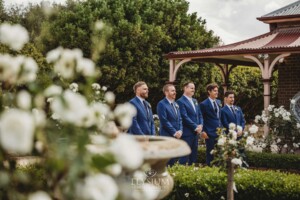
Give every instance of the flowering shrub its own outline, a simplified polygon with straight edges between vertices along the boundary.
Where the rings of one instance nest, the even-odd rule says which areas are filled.
[[[143,150],[134,138],[124,134],[119,134],[119,129],[126,129],[131,125],[131,121],[136,111],[132,105],[128,103],[118,105],[114,105],[115,95],[111,92],[106,92],[107,88],[94,82],[97,72],[94,62],[88,58],[84,58],[81,49],[66,49],[59,47],[47,54],[46,60],[53,65],[54,73],[48,75],[53,77],[53,84],[46,88],[41,87],[35,81],[38,67],[34,59],[19,55],[15,56],[5,54],[0,56],[0,79],[2,83],[1,98],[0,131],[0,168],[1,184],[0,199],[89,199],[156,199],[158,191],[151,185],[146,183],[137,190],[132,189],[130,178],[136,176],[143,177],[142,167],[148,167],[143,165]],[[24,28],[17,25],[1,24],[0,29],[0,42],[17,51],[21,49],[28,40],[28,33]],[[20,156],[27,155],[33,155],[37,157],[35,166],[45,170],[45,184],[32,179],[29,173],[19,171],[18,160],[14,159],[14,155]],[[5,88],[16,88],[6,92]]]
[[[231,123],[230,125],[229,123],[229,130],[227,135],[223,129],[219,129],[218,134],[219,132],[219,137],[214,149],[214,150],[210,153],[214,155],[214,158],[213,163],[219,166],[223,167],[223,169],[227,169],[228,165],[228,162],[230,162],[236,166],[242,167],[243,163],[247,165],[245,162],[244,157],[245,157],[244,152],[245,148],[250,148],[253,144],[254,140],[253,134],[254,134],[258,131],[258,127],[254,125],[253,125],[249,128],[249,132],[244,132],[242,136],[238,139],[237,132],[243,129],[239,126],[234,125],[236,124]]]
[[[283,151],[291,153],[295,152],[295,150],[299,149],[300,141],[300,124],[296,120],[294,116],[282,106],[276,107],[273,105],[269,105],[267,112],[262,110],[262,114],[255,117],[255,121],[256,123],[269,126],[269,133],[267,137],[260,138],[258,141],[257,146],[261,147],[265,151],[282,153]]]

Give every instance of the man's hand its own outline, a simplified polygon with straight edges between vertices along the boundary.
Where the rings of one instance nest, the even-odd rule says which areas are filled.
[[[197,134],[201,134],[202,130],[203,125],[202,127],[202,125],[198,125],[195,131],[196,131]]]
[[[182,131],[180,130],[178,131],[176,131],[175,136],[175,138],[180,139],[182,135]]]
[[[206,132],[202,132],[201,134],[201,138],[205,139],[209,139],[209,138]]]

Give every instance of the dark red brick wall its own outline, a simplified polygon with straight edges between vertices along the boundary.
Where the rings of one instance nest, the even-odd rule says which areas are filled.
[[[279,65],[278,70],[278,101],[279,105],[284,105],[285,108],[289,109],[290,105],[290,100],[296,93],[300,91],[300,54],[294,54],[286,58],[284,63]]]

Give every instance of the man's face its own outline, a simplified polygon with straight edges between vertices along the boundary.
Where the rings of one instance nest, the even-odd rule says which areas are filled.
[[[208,90],[209,96],[211,99],[216,99],[218,96],[218,87],[215,87],[213,90],[209,91]]]
[[[194,95],[195,91],[195,85],[193,83],[189,83],[188,85],[184,87],[184,94],[189,97],[192,97]]]
[[[235,100],[234,95],[235,94],[231,94],[229,95],[227,96],[229,97],[225,97],[225,100],[226,104],[231,105],[235,104],[234,103],[234,98]]]
[[[167,91],[165,93],[166,97],[171,100],[175,100],[176,98],[176,90],[174,86],[169,86]]]
[[[149,97],[148,96],[149,91],[147,85],[145,84],[146,85],[141,85],[141,86],[137,88],[136,93],[136,95],[140,97],[145,99]]]

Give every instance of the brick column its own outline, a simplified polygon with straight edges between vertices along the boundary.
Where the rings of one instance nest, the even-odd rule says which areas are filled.
[[[278,67],[278,77],[279,75],[278,82],[278,101],[279,105],[284,105],[285,108],[288,109],[290,108],[290,100],[296,93],[300,91],[300,54],[294,54],[290,56],[286,58],[285,57],[285,62]]]

